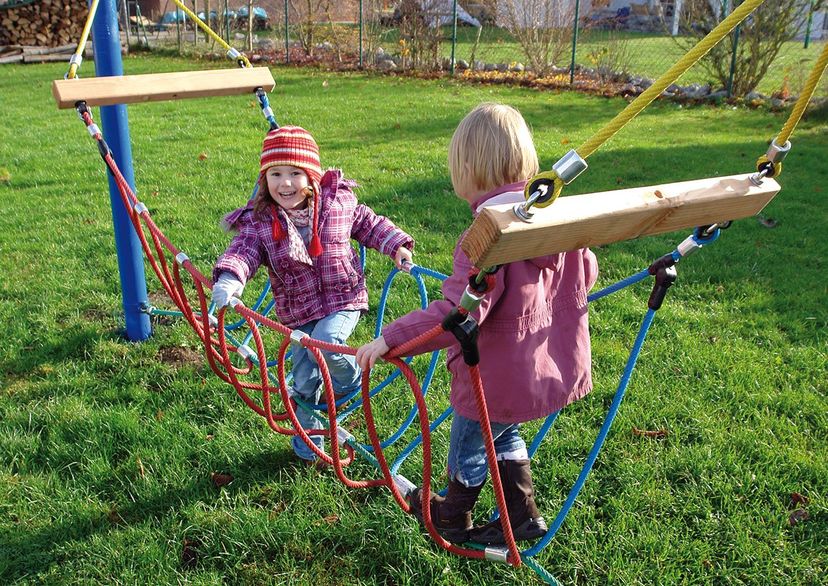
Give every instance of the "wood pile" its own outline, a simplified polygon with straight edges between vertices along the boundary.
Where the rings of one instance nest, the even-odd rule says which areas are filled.
[[[77,44],[69,44],[56,47],[45,47],[14,45],[4,46],[0,46],[0,64],[9,63],[32,63],[55,62],[63,61],[69,63],[70,58],[77,48]],[[84,53],[84,59],[92,59],[91,43],[88,43]]]
[[[79,41],[88,13],[87,0],[39,0],[34,3],[7,9],[0,8],[0,45],[12,45],[46,47],[61,47]]]

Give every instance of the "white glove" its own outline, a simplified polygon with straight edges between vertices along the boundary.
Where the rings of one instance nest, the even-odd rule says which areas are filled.
[[[217,309],[226,306],[233,296],[240,297],[244,288],[244,284],[233,276],[231,273],[225,272],[220,275],[216,283],[214,283],[212,291],[212,299],[215,304]]]

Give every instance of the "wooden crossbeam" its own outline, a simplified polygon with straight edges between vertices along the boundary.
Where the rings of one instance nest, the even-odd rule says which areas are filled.
[[[264,67],[179,72],[55,80],[52,86],[52,92],[59,109],[74,108],[77,102],[84,101],[90,106],[99,106],[204,97],[233,95],[253,92],[257,87],[261,87],[266,91],[270,91],[276,84],[269,69]]]
[[[481,211],[464,237],[461,247],[475,265],[480,268],[591,246],[601,245],[634,238],[747,217],[757,214],[782,189],[774,179],[764,179],[760,187],[749,180],[750,174],[745,174],[563,197],[544,209],[533,209],[534,215],[528,223],[516,217],[511,204],[494,205]]]

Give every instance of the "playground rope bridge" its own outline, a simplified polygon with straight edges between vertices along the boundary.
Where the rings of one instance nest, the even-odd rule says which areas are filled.
[[[677,275],[675,267],[686,256],[716,241],[732,220],[757,214],[781,189],[772,177],[778,176],[790,145],[788,140],[828,63],[828,47],[823,51],[787,123],[751,173],[568,197],[537,213],[530,209],[550,206],[568,184],[587,168],[585,160],[756,8],[763,0],[747,0],[672,68],[591,139],[527,183],[525,203],[484,208],[470,228],[461,246],[481,273],[472,277],[462,300],[440,325],[392,351],[384,358],[397,369],[373,388],[369,372],[364,372],[360,391],[338,399],[321,352],[356,353],[354,348],[321,342],[268,317],[274,302],[265,303],[269,284],[250,308],[236,298],[230,303],[239,320],[227,324],[227,307],[214,314],[207,294],[213,285],[154,222],[146,205],[139,201],[131,185],[131,160],[110,149],[88,106],[101,105],[106,128],[111,123],[123,146],[124,130],[128,154],[128,129],[116,117],[126,103],[254,92],[271,129],[278,127],[266,95],[275,83],[267,68],[252,68],[244,56],[227,46],[227,53],[242,69],[127,76],[99,65],[99,77],[83,80],[76,77],[84,44],[100,2],[94,0],[81,43],[65,79],[53,82],[53,93],[60,108],[75,108],[104,160],[116,189],[111,191],[119,251],[119,214],[123,213],[130,237],[136,237],[143,254],[177,311],[158,311],[143,302],[137,310],[147,320],[150,313],[174,313],[183,317],[201,341],[208,362],[215,375],[233,387],[242,400],[278,434],[300,437],[321,461],[331,465],[338,479],[349,488],[386,487],[403,511],[411,511],[407,497],[416,486],[398,470],[416,450],[422,448],[422,514],[426,530],[437,544],[456,555],[530,566],[546,583],[558,582],[533,559],[552,541],[582,488],[613,423],[649,329]],[[695,226],[691,234],[670,251],[636,273],[589,296],[591,302],[651,277],[655,279],[643,318],[606,417],[579,474],[545,536],[524,551],[519,549],[513,537],[497,465],[484,391],[476,363],[474,337],[464,335],[478,326],[470,316],[487,291],[486,278],[499,264]],[[439,356],[433,351],[422,384],[403,355],[446,330],[455,333],[471,373],[493,487],[505,537],[505,547],[449,543],[436,531],[430,515],[432,433],[452,414],[449,407],[431,421],[426,396]],[[324,403],[313,406],[291,396],[286,364],[292,343],[307,348],[314,356],[322,373]],[[411,389],[411,408],[395,433],[381,440],[371,401],[398,377]],[[112,0],[100,0],[105,18],[95,33],[97,50],[120,55],[118,40],[110,35],[115,6]],[[442,273],[412,265],[406,270],[417,283],[422,308],[428,304],[424,278],[446,279]],[[345,470],[358,456],[376,467],[377,477],[354,479]],[[559,413],[546,417],[529,446],[529,457],[534,456]],[[402,439],[416,419],[420,430],[391,462],[385,452]],[[367,441],[361,441],[342,425],[359,412],[364,418]],[[379,335],[390,287],[400,271],[392,269],[383,288],[375,334]],[[328,427],[318,430],[304,430],[297,419],[297,409],[307,410]],[[310,441],[309,433],[327,436],[331,448],[326,453]],[[268,360],[269,335],[276,335],[276,358]],[[143,261],[139,257],[140,278],[143,283]]]

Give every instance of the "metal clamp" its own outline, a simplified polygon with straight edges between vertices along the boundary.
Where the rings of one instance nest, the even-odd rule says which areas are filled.
[[[504,548],[494,547],[488,547],[484,549],[484,555],[487,560],[500,562],[504,563],[508,563],[508,549]]]
[[[244,358],[251,361],[255,358],[257,358],[257,354],[246,344],[238,347],[237,352]]]
[[[568,184],[580,175],[584,171],[589,167],[586,161],[573,149],[568,152],[555,163],[552,168],[557,174],[564,184]]]
[[[176,262],[177,262],[182,265],[187,261],[189,260],[189,257],[183,252],[179,252],[175,257]]]
[[[292,330],[290,336],[291,341],[300,344],[303,339],[310,336],[308,334],[300,330]]]
[[[415,485],[405,477],[399,474],[393,476],[393,481],[395,485],[400,492],[404,497],[412,493],[416,489],[416,485]]]
[[[790,151],[791,149],[791,142],[787,140],[783,146],[777,145],[774,138],[771,143],[766,153],[766,156],[769,161],[774,164],[781,163]]]
[[[355,441],[355,437],[345,429],[338,425],[337,430],[337,439],[342,443],[346,443],[350,441]]]

